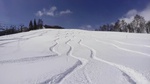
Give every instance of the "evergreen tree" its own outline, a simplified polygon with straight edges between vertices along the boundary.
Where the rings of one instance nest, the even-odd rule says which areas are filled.
[[[33,26],[32,20],[30,20],[29,26],[29,30],[33,30],[34,27]]]
[[[38,28],[41,29],[42,29],[43,25],[43,23],[42,19],[39,19],[38,22]]]
[[[34,30],[38,29],[37,28],[36,18],[35,20],[34,18]]]

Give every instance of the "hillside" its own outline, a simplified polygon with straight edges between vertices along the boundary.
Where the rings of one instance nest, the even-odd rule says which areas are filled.
[[[68,29],[56,30],[58,29],[43,29],[21,33],[11,35],[1,36],[0,39],[0,84],[150,84],[150,34],[143,34],[111,32],[102,32]]]

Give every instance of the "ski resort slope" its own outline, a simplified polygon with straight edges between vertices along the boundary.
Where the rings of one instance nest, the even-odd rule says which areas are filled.
[[[21,33],[10,35],[0,37],[0,84],[150,84],[150,34],[138,34],[110,32],[101,32],[80,30],[70,29],[57,30],[49,29],[43,29]]]

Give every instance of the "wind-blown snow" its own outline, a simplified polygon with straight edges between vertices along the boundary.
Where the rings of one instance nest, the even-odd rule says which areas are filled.
[[[47,29],[41,29],[43,30],[38,30],[27,32],[10,35],[0,37],[0,84],[150,84],[150,34],[136,34],[126,33],[104,32],[89,31],[70,29],[59,30]]]

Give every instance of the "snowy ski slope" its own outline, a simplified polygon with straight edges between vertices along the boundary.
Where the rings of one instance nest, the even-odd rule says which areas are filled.
[[[80,30],[70,29],[57,30],[49,29],[43,29],[27,32],[10,35],[0,37],[0,84],[150,84],[150,34],[138,34],[110,32],[101,32]]]

